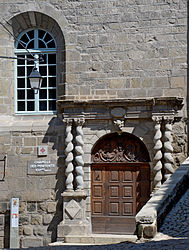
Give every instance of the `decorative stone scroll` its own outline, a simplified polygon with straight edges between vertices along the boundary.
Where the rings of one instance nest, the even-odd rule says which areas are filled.
[[[96,163],[115,162],[126,162],[124,163],[133,162],[149,162],[149,156],[147,150],[145,146],[139,139],[132,135],[124,132],[120,135],[117,135],[117,133],[107,135],[94,147],[92,155],[92,162]]]
[[[75,119],[76,125],[76,135],[75,140],[76,144],[75,149],[76,155],[75,157],[76,165],[75,169],[76,173],[76,182],[77,186],[76,189],[79,190],[83,190],[84,188],[84,180],[83,182],[84,177],[84,173],[83,169],[84,163],[83,157],[84,153],[83,148],[84,144],[83,137],[83,131],[82,127],[84,123],[85,122],[83,118],[78,118],[80,119]]]
[[[71,131],[72,129],[72,119],[64,119],[64,121],[66,124],[66,129],[65,142],[66,146],[65,151],[66,157],[65,162],[66,168],[65,172],[66,178],[66,190],[73,190],[73,169],[74,169],[72,161],[73,161],[73,152],[72,152],[74,147],[73,146],[72,139],[73,141],[73,136]]]
[[[172,143],[173,141],[172,132],[172,128],[173,116],[164,116],[165,125],[164,140],[164,165],[165,173],[164,177],[166,181],[169,177],[170,177],[173,172],[174,174],[174,167],[173,169],[174,160],[172,155],[173,151]]]
[[[157,189],[161,186],[162,176],[162,164],[161,160],[162,158],[162,154],[161,150],[162,148],[162,144],[161,140],[162,136],[161,127],[162,117],[156,116],[152,117],[152,118],[155,123],[154,130],[155,128],[155,133],[153,141],[154,141],[154,155],[153,162],[154,168],[153,168],[155,173],[154,180],[155,189]]]

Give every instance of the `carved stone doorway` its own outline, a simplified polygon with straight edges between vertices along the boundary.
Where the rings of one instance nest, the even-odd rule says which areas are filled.
[[[150,178],[149,157],[148,152],[144,144],[136,137],[127,133],[122,133],[121,135],[115,134],[109,134],[100,139],[94,147],[92,153],[91,185],[91,209],[92,227],[93,233],[102,233],[125,234],[134,234],[136,229],[135,218],[136,214],[148,200],[150,195]]]

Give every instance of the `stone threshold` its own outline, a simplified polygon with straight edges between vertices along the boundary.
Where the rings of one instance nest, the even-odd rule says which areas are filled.
[[[64,238],[64,242],[56,242],[48,244],[51,246],[66,245],[100,245],[113,244],[117,244],[123,242],[133,242],[133,243],[137,241],[137,236],[135,235],[124,235],[106,234],[91,234],[93,235],[85,236],[78,235],[72,236],[65,236]]]

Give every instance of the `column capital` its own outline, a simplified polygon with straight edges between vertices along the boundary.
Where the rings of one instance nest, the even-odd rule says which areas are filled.
[[[65,118],[64,117],[63,122],[67,124],[65,125],[72,126],[73,120],[74,119],[69,118]]]
[[[163,120],[168,123],[172,123],[174,119],[174,116],[172,115],[165,115],[164,117],[163,115]]]
[[[85,118],[83,117],[79,117],[81,118],[74,118],[74,121],[77,126],[83,126],[85,122]]]
[[[152,118],[153,121],[157,123],[160,123],[162,121],[163,117],[160,115],[153,115]]]

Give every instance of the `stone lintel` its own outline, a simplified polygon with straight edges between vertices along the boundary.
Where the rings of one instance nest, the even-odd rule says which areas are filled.
[[[79,197],[86,198],[87,196],[87,195],[86,191],[82,190],[68,190],[64,191],[61,195],[66,198],[67,197],[71,198],[71,197],[75,198]]]

